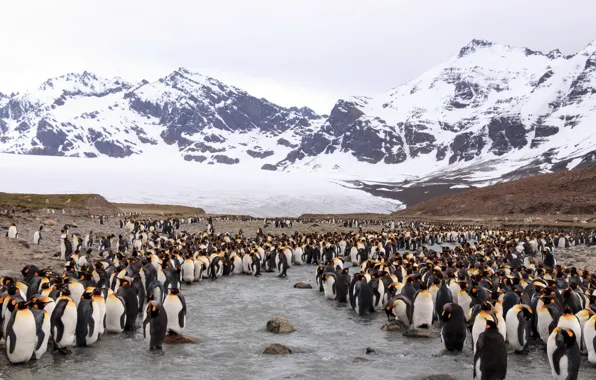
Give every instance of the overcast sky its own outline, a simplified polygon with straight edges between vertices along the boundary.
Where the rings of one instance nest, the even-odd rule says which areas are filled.
[[[15,0],[1,2],[0,11],[0,92],[8,93],[36,87],[49,77],[87,70],[102,76],[120,76],[129,81],[144,79],[155,80],[181,66],[207,74],[283,105],[307,105],[322,113],[328,113],[338,98],[353,95],[373,95],[408,81],[458,52],[461,47],[474,38],[548,51],[558,47],[565,54],[575,53],[596,38],[596,0],[427,0],[185,0],[167,1],[145,0],[92,1],[70,0]]]

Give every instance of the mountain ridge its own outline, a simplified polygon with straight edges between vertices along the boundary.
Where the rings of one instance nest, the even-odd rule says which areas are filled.
[[[364,188],[371,181],[384,181],[402,186],[416,186],[430,183],[437,184],[480,186],[530,175],[568,169],[596,161],[596,134],[589,129],[596,120],[596,43],[592,42],[574,55],[564,55],[557,49],[545,52],[474,39],[449,58],[416,78],[376,96],[353,96],[339,99],[327,116],[321,116],[308,107],[283,107],[218,80],[181,67],[154,81],[127,82],[121,78],[102,78],[87,71],[50,78],[34,90],[8,95],[0,94],[0,153],[60,156],[125,158],[155,152],[155,148],[175,152],[172,157],[205,165],[239,165],[251,171],[316,172],[341,180],[361,180]]]

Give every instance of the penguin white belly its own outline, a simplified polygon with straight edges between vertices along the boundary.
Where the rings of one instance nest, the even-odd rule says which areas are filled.
[[[93,296],[93,302],[94,300],[93,307],[98,306],[97,307],[99,311],[99,317],[97,325],[94,327],[97,329],[98,335],[99,336],[104,334],[105,330],[106,305],[105,300],[102,296]]]
[[[114,294],[110,294],[106,301],[106,319],[105,317],[106,332],[111,333],[122,333],[126,322],[126,316],[124,303]]]
[[[182,310],[183,306],[179,298],[175,295],[170,294],[166,298],[163,304],[164,309],[166,310],[167,318],[167,330],[175,333],[176,334],[181,335],[184,331],[184,327],[186,324],[186,316],[183,317],[183,324],[181,327],[179,319],[179,315]]]
[[[200,260],[196,260],[194,263],[194,277],[193,281],[196,282],[200,282],[202,278],[202,261]]]
[[[518,314],[520,312],[519,308],[512,308],[508,310],[506,318],[506,330],[507,342],[511,345],[514,350],[518,352],[522,352],[524,348],[525,343],[528,338],[526,335],[526,331],[524,330],[521,337],[522,341],[520,341],[520,337],[518,335],[518,329],[519,325]]]
[[[293,261],[292,260],[293,255],[291,250],[289,249],[285,249],[283,252],[283,253],[286,257],[286,262],[287,260],[288,267],[291,267]]]
[[[329,276],[326,280],[323,281],[323,286],[325,298],[329,300],[335,300],[336,298],[335,285],[335,279],[333,276]]]
[[[63,260],[65,260],[66,247],[64,241],[64,239],[61,239],[61,243],[60,248],[61,256],[59,257]]]
[[[416,296],[413,307],[413,317],[412,319],[414,327],[415,328],[425,325],[430,328],[432,324],[433,308],[432,295],[427,291],[422,291]]]
[[[64,348],[69,347],[74,345],[75,335],[77,320],[77,308],[73,302],[68,302],[61,317],[61,319],[63,326],[63,330],[62,339],[59,341],[55,341],[56,345],[60,348]],[[58,330],[55,326],[53,332],[52,330],[52,335],[57,338]]]
[[[237,256],[236,255],[233,259],[234,268],[233,273],[234,274],[242,274],[243,272],[243,263],[241,258]]]
[[[302,256],[303,253],[301,248],[297,248],[293,250],[293,261],[294,265],[303,265]]]
[[[182,280],[187,284],[189,284],[193,282],[195,277],[194,275],[195,269],[194,262],[190,259],[186,259],[182,265],[181,267],[182,273]]]
[[[596,315],[594,315],[585,323],[583,331],[583,335],[588,355],[588,361],[593,364],[596,364]]]
[[[11,226],[8,231],[8,238],[15,239],[16,239],[18,233],[16,227],[12,226]]]
[[[472,329],[472,337],[473,349],[474,353],[476,352],[477,344],[480,334],[486,330],[486,318],[491,316],[487,313],[481,311],[476,317]]]
[[[408,317],[407,311],[407,307],[406,303],[402,301],[397,301],[399,302],[394,303],[393,309],[393,313],[396,317],[396,319],[403,323],[406,327],[410,325],[410,321]]]
[[[39,231],[36,231],[33,236],[33,244],[39,244],[40,236],[40,235]]]
[[[547,310],[542,311],[537,311],[537,331],[541,340],[547,344],[550,333],[549,332],[549,326],[552,321],[552,318]]]
[[[43,339],[40,343],[37,337],[35,344],[34,358],[38,360],[47,352],[48,344],[49,339],[51,334],[51,323],[50,318],[51,314],[44,310],[44,315],[41,327],[41,331],[44,333]]]
[[[574,315],[569,315],[573,318],[569,318],[564,315],[560,317],[558,322],[557,327],[571,330],[574,332],[576,340],[578,347],[581,347],[581,343],[582,331],[580,324],[578,320]]]
[[[468,293],[464,291],[459,291],[457,299],[457,303],[462,307],[465,316],[468,316],[472,299]]]
[[[507,329],[505,320],[500,312],[495,312],[495,314],[497,318],[497,327],[499,332],[502,336],[504,341],[507,341]]]
[[[358,250],[356,247],[352,247],[350,253],[350,258],[351,262],[354,267],[359,265],[358,254]]]
[[[374,306],[376,311],[377,310],[381,310],[384,308],[386,301],[386,297],[384,284],[379,278],[378,282],[377,291],[379,295],[377,299],[375,294],[375,300],[376,302]]]
[[[14,334],[15,342],[12,342],[12,337],[10,333],[6,338],[7,357],[11,363],[23,363],[29,361],[33,355],[37,338],[36,333],[36,325],[33,313],[27,309],[15,311],[13,324],[10,326]],[[14,349],[11,353],[10,348],[14,343]]]
[[[101,314],[99,305],[94,301],[92,301],[92,313],[91,317],[94,323],[93,333],[89,330],[85,338],[85,342],[87,346],[91,345],[97,341],[99,336],[99,330],[98,326],[103,322],[101,319]]]
[[[453,303],[458,304],[458,297],[460,289],[460,287],[455,280],[451,280],[451,282],[449,285],[449,289],[452,294]]]
[[[245,274],[252,274],[251,271],[252,273],[251,269],[252,259],[250,255],[247,254],[243,256],[242,261],[242,269]]]
[[[82,296],[85,290],[84,286],[80,283],[76,281],[70,280],[72,281],[69,285],[68,287],[71,293],[71,298],[77,307],[78,307],[79,304]]]
[[[568,364],[568,360],[566,355],[562,356],[559,361],[559,374],[557,374],[554,368],[554,360],[553,355],[557,347],[556,344],[556,333],[553,333],[548,337],[547,342],[547,354],[549,362],[551,368],[551,372],[554,380],[567,380]]]

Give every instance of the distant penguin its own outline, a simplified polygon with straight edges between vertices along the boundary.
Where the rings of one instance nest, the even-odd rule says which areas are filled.
[[[69,353],[68,348],[74,345],[75,336],[77,321],[77,308],[70,296],[70,292],[66,289],[63,294],[56,301],[56,305],[51,317],[51,331],[55,347],[64,353]]]
[[[138,313],[138,301],[136,289],[132,286],[129,280],[125,279],[120,279],[120,287],[118,288],[117,295],[121,297],[125,301],[126,317],[126,323],[124,329],[128,331],[134,331],[136,328],[136,320]]]
[[[168,333],[175,335],[182,335],[186,325],[186,312],[187,312],[185,299],[178,288],[170,288],[170,294],[166,298],[163,304],[163,308],[165,309],[167,316],[167,327]]]
[[[431,293],[428,290],[426,284],[422,283],[419,290],[414,297],[412,304],[413,304],[413,315],[412,319],[413,327],[416,328],[422,327],[425,328],[430,328],[432,324],[434,310],[434,306]]]
[[[77,346],[89,346],[97,341],[99,334],[98,326],[100,322],[100,315],[99,306],[92,299],[92,293],[85,292],[82,297],[77,309],[77,322],[75,336]]]
[[[530,333],[532,320],[532,310],[528,305],[517,304],[509,308],[506,317],[507,337],[507,341],[512,347],[516,353],[520,353],[526,350],[528,346],[528,341]]]
[[[6,327],[6,350],[8,358],[11,363],[23,363],[29,361],[33,355],[35,350],[35,345],[37,338],[37,328],[34,315],[28,308],[28,303],[24,302],[20,302],[16,305],[16,309],[12,313]],[[13,300],[12,302],[17,302]]]
[[[33,244],[37,245],[41,245],[42,235],[43,226],[40,226],[38,231],[35,231],[33,235],[33,241],[32,239]]]
[[[167,312],[161,304],[155,301],[150,301],[146,306],[145,314],[146,316],[143,322],[143,332],[145,341],[149,343],[150,349],[161,349],[168,329],[168,321]]]
[[[110,291],[106,299],[106,305],[105,328],[106,332],[111,333],[121,333],[124,331],[126,323],[126,311],[125,300],[121,297],[114,293]]]
[[[578,339],[572,329],[565,329],[556,327],[548,338],[547,347],[547,354],[553,379],[558,380],[577,380],[581,361],[581,357],[578,344],[577,343]]]
[[[12,224],[9,228],[6,234],[7,237],[11,239],[17,239],[18,237],[18,233],[17,228],[15,223],[12,223]]]
[[[473,379],[486,380],[501,380],[506,378],[507,372],[507,349],[504,338],[499,331],[495,320],[487,318],[485,330],[480,335],[476,344],[474,358]]]
[[[466,317],[461,306],[453,303],[448,303],[443,306],[443,310],[440,315],[443,325],[441,329],[441,339],[448,351],[462,351],[464,346],[467,334],[466,327]]]

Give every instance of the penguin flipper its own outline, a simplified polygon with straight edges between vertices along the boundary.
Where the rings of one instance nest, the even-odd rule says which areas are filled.
[[[16,316],[17,312],[13,312],[7,326],[6,335],[7,342],[8,344],[8,339],[10,339],[10,343],[8,347],[8,351],[11,355],[14,351],[16,346],[16,340],[17,340],[15,332],[13,328],[13,326]]]
[[[561,359],[564,355],[564,351],[561,347],[557,347],[553,353],[553,359],[552,357],[553,363],[553,370],[557,373],[555,374],[560,375],[560,361]]]

